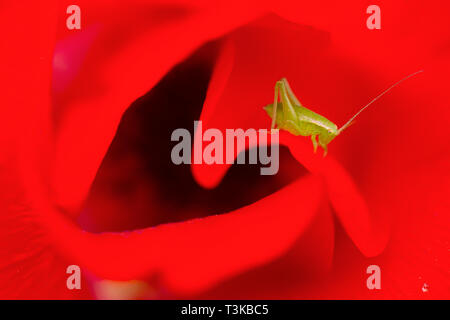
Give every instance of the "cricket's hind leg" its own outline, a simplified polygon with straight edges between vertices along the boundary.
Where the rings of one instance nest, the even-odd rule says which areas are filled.
[[[302,106],[302,105],[296,96],[293,92],[289,83],[287,79],[286,78],[282,78],[280,81],[282,82],[286,90],[287,94],[289,98],[292,103],[298,106]]]
[[[282,101],[283,118],[283,122],[287,124],[287,121],[292,121],[297,124],[298,120],[297,114],[295,110],[295,104],[291,100],[290,98],[284,81],[281,80],[276,82],[276,87],[278,87],[281,103]]]
[[[277,115],[278,99],[278,89],[279,91],[278,85],[278,81],[275,86],[274,93],[274,100],[272,112],[272,117],[271,128],[272,130],[275,129]]]
[[[277,112],[279,96],[282,103],[283,111],[283,122],[290,120],[292,121],[297,120],[297,115],[295,111],[294,106],[302,106],[301,104],[293,92],[286,78],[282,78],[281,80],[276,82],[274,92],[274,101],[273,105],[272,116],[271,129],[275,129],[275,125],[281,126],[277,122]]]
[[[272,114],[272,118],[271,129],[274,129],[276,124],[278,103],[279,97],[282,103],[283,113],[283,122],[290,120],[292,121],[297,120],[297,115],[295,111],[294,106],[297,104],[298,100],[292,92],[286,79],[284,78],[281,80],[276,82],[274,92],[274,100]],[[277,125],[280,127],[280,124]]]

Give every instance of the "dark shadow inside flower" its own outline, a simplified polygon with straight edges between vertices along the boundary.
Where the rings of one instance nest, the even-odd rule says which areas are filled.
[[[197,51],[188,59],[176,67],[150,92],[133,103],[123,117],[113,141],[103,161],[92,186],[83,210],[77,221],[83,229],[94,232],[117,231],[132,230],[228,212],[252,203],[278,190],[307,172],[290,154],[286,147],[280,148],[280,170],[276,176],[260,176],[260,165],[242,164],[233,166],[217,188],[210,190],[203,189],[193,178],[189,165],[174,165],[171,159],[171,151],[177,142],[171,142],[171,133],[178,128],[187,128],[193,137],[194,121],[199,119],[217,49],[217,43],[209,43]]]

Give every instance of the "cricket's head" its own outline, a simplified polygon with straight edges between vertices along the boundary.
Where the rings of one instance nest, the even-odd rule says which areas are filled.
[[[336,128],[324,128],[324,132],[323,132],[319,134],[319,138],[320,142],[326,145],[327,145],[339,134],[339,130]]]
[[[273,110],[273,104],[270,104],[262,108],[266,111],[270,118],[272,118]]]
[[[278,102],[278,106],[276,115],[277,121],[278,124],[283,118],[283,106],[282,102]],[[263,107],[263,108],[269,116],[271,119],[273,116],[273,104],[269,104]]]
[[[276,117],[276,124],[279,125],[283,120],[283,111],[281,107],[280,109],[280,104],[282,107],[281,101],[278,106]],[[263,108],[271,119],[272,119],[273,115],[273,104],[270,104],[264,107]]]

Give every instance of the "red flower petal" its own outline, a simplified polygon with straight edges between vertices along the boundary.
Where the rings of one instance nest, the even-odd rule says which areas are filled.
[[[232,278],[218,285],[196,297],[196,298],[217,299],[310,299],[320,296],[316,288],[327,278],[332,268],[335,248],[335,237],[333,216],[329,207],[326,202],[322,202],[321,207],[308,227],[298,238],[292,248],[279,258],[273,260],[268,263]],[[322,294],[328,292],[326,288],[322,288]]]
[[[180,1],[176,1],[174,6],[139,2],[131,7],[127,1],[107,9],[87,1],[81,6],[90,13],[83,32],[98,32],[94,43],[87,52],[87,57],[70,86],[56,97],[57,124],[55,159],[53,177],[53,187],[59,204],[70,209],[77,209],[85,196],[116,130],[122,115],[132,102],[150,90],[175,64],[180,62],[202,44],[259,15],[262,9],[254,10],[241,10],[251,5],[235,1],[225,7],[209,6],[193,9],[189,2],[180,7]],[[229,14],[236,11],[237,6],[240,14],[230,19]],[[62,56],[65,56],[64,49],[60,47]],[[60,31],[64,36],[68,31]]]
[[[2,65],[1,101],[2,122],[0,134],[5,141],[1,141],[0,170],[1,191],[0,200],[0,298],[86,298],[89,294],[84,290],[76,295],[66,289],[65,269],[68,264],[52,247],[39,218],[34,211],[21,182],[19,163],[17,152],[21,145],[28,143],[29,131],[35,128],[32,121],[40,121],[44,124],[49,104],[51,61],[54,40],[51,35],[55,33],[56,23],[55,6],[45,6],[40,3],[16,3],[3,6],[0,12],[0,29],[11,30],[15,32],[4,32],[3,41],[9,45],[8,49],[2,50],[2,60],[7,62]],[[48,131],[32,132],[34,136],[44,137]],[[36,160],[35,165],[41,169],[41,159],[33,157],[30,161]],[[43,145],[37,143],[29,148],[38,148]],[[32,36],[29,23],[34,23]]]
[[[106,234],[96,235],[83,233],[66,222],[47,206],[47,226],[58,241],[59,248],[93,273],[102,278],[118,280],[128,280],[145,277],[157,273],[161,275],[164,284],[173,290],[181,292],[195,292],[209,287],[222,280],[254,267],[270,261],[286,252],[310,223],[318,209],[321,201],[321,184],[319,179],[310,176],[302,179],[251,205],[226,214],[179,223],[175,223],[122,234]],[[294,197],[296,204],[291,204]]]
[[[43,33],[31,38],[27,48],[19,41],[28,36],[28,29],[17,25],[17,29],[24,37],[10,36],[11,51],[7,57],[12,63],[5,68],[6,81],[3,88],[17,86],[4,94],[6,118],[23,124],[18,130],[6,125],[8,139],[16,132],[26,140],[24,175],[30,196],[31,218],[39,227],[34,231],[46,236],[35,243],[37,249],[48,243],[61,249],[62,253],[103,277],[118,279],[130,279],[159,272],[167,285],[175,290],[191,292],[202,289],[245,270],[270,261],[284,253],[305,229],[319,207],[321,183],[317,177],[302,179],[259,202],[226,215],[148,229],[138,233],[92,235],[84,233],[72,226],[53,207],[53,202],[69,207],[77,206],[83,198],[112,137],[122,112],[130,102],[150,88],[174,64],[203,42],[224,33],[260,14],[246,9],[253,8],[253,3],[238,1],[227,7],[230,11],[221,11],[211,7],[194,18],[185,20],[148,37],[158,43],[190,30],[196,36],[179,39],[180,48],[174,46],[155,51],[156,63],[140,52],[150,47],[139,40],[104,63],[97,75],[91,79],[93,67],[102,55],[97,51],[79,73],[78,85],[84,81],[96,89],[81,91],[87,95],[58,97],[69,104],[56,112],[56,157],[51,151],[51,138],[35,132],[49,132],[48,116],[51,39],[44,36],[54,31],[54,12],[48,10],[39,15],[44,19],[36,30]],[[388,79],[379,80],[369,85],[359,70],[370,70],[375,67],[348,61],[372,48],[372,39],[364,41],[364,33],[358,33],[356,44],[343,48],[343,33],[334,37],[341,44],[333,51],[328,33],[268,19],[235,32],[229,37],[236,46],[235,68],[230,71],[230,55],[226,54],[210,92],[203,115],[206,127],[227,128],[267,127],[270,120],[260,108],[271,101],[274,81],[287,75],[303,103],[316,102],[315,110],[333,119],[347,119],[350,111],[338,101],[345,101],[356,108],[398,73],[424,61],[427,71],[426,78],[410,83],[408,88],[415,88],[414,96],[406,99],[406,89],[398,90],[384,100],[389,112],[372,112],[333,144],[331,155],[323,160],[312,154],[309,142],[284,135],[282,141],[305,167],[324,176],[330,199],[345,228],[362,252],[368,255],[378,254],[386,241],[390,218],[394,216],[392,254],[379,257],[390,269],[390,279],[396,279],[405,265],[411,265],[411,256],[419,255],[418,268],[406,274],[409,279],[421,270],[438,296],[446,295],[448,273],[441,274],[434,272],[449,263],[433,256],[431,265],[426,248],[449,250],[439,227],[448,225],[448,219],[429,217],[436,209],[448,210],[445,200],[448,178],[440,173],[446,168],[448,150],[445,144],[449,137],[446,82],[448,46],[442,41],[431,41],[421,50],[410,50],[416,55],[398,63],[402,51],[386,46],[394,41],[375,40],[382,48],[366,56],[391,69]],[[196,177],[206,185],[218,184],[226,169],[214,167],[210,180],[204,178],[206,172],[196,171]],[[411,244],[399,240],[418,232],[417,227],[431,221],[423,239],[414,239]],[[0,251],[0,267],[8,269],[7,277],[15,265],[8,262],[11,252]],[[55,164],[51,183],[57,199],[47,192],[49,174],[46,168]],[[23,94],[20,84],[29,74],[32,79],[27,95]],[[8,28],[16,23],[7,10],[2,18]],[[248,241],[248,228],[256,222],[254,241]],[[367,292],[363,282],[353,282],[358,289],[354,293]],[[351,86],[360,81],[360,88],[350,95]],[[2,226],[6,231],[12,225],[8,217]],[[408,227],[409,212],[414,213],[414,222]],[[411,40],[397,43],[396,49],[405,43],[412,49]],[[402,202],[414,204],[415,208],[406,210]],[[395,259],[403,252],[409,253],[407,259]],[[149,254],[143,257],[143,243],[148,246]],[[141,70],[155,71],[149,79]],[[178,256],[188,263],[181,269]],[[439,157],[445,159],[444,163],[430,161]],[[25,260],[18,252],[15,262]],[[236,235],[226,238],[231,231],[239,231]],[[327,25],[327,20],[319,20],[318,25]],[[416,182],[414,172],[418,178],[418,186],[409,187]],[[277,237],[277,241],[268,238],[267,233]],[[424,163],[435,165],[423,170]],[[191,257],[187,249],[196,248]],[[19,105],[18,112],[8,107]],[[128,61],[138,61],[133,68]],[[230,20],[231,11],[238,16]],[[435,246],[433,240],[445,242]],[[59,264],[42,268],[46,271]],[[427,215],[421,215],[421,209],[426,209]],[[203,28],[206,23],[216,27]],[[29,117],[20,119],[23,112]],[[21,132],[25,128],[33,134]],[[130,79],[137,80],[131,87]],[[42,56],[42,62],[33,59]],[[36,101],[41,108],[36,111]],[[347,257],[355,257],[351,251]]]

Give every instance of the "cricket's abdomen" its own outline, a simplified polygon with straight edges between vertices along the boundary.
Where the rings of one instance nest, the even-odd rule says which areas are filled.
[[[300,106],[296,106],[295,108],[297,115],[297,122],[293,125],[284,121],[284,116],[281,102],[277,109],[276,123],[279,129],[287,130],[294,135],[308,136],[315,135],[322,135],[330,133],[337,133],[338,128],[335,124],[326,118],[306,108]],[[272,117],[273,105],[271,104],[264,108],[270,117]]]
[[[306,108],[302,107],[295,108],[296,111],[300,126],[300,127],[305,126],[311,132],[318,134],[324,132],[337,132],[338,128],[335,124],[326,118]]]
[[[294,135],[308,136],[315,135],[320,135],[320,134],[325,132],[325,130],[321,127],[317,125],[307,121],[299,121],[295,127],[294,127],[288,123],[280,127],[280,129],[283,129],[288,131]]]

